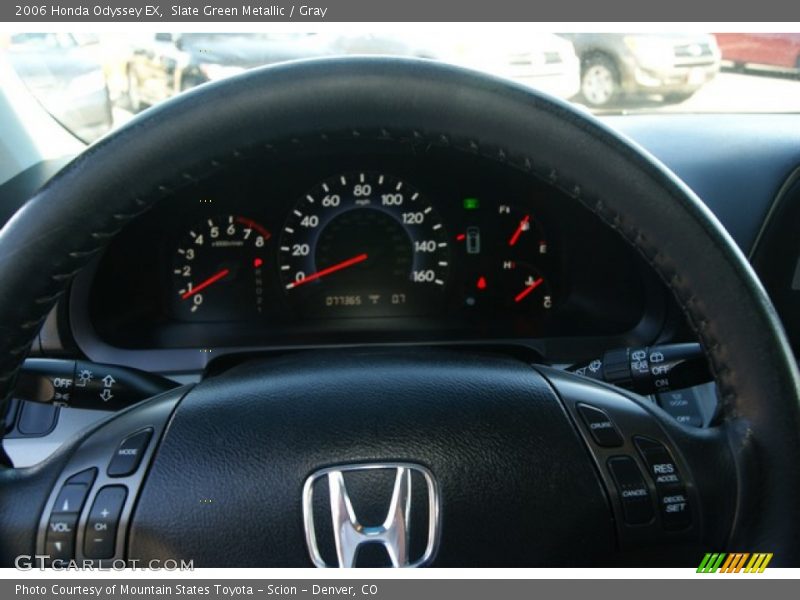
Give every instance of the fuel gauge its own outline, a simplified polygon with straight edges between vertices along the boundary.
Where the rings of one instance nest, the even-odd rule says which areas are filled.
[[[525,210],[501,203],[498,208],[500,227],[500,245],[506,249],[506,253],[511,253],[515,256],[540,256],[548,254],[548,245],[544,230],[533,210]]]

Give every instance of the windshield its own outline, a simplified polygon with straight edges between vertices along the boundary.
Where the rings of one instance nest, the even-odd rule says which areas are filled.
[[[388,55],[442,61],[482,71],[537,89],[600,114],[630,114],[660,112],[800,112],[800,33],[545,33],[493,25],[491,31],[465,33],[458,29],[435,31],[406,29],[404,33],[335,31],[259,33],[17,33],[0,37],[0,60],[7,60],[41,105],[64,127],[88,143],[132,118],[137,113],[192,88],[255,68],[290,60],[347,55]]]

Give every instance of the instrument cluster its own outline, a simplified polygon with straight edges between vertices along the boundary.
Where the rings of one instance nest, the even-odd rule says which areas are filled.
[[[614,233],[573,200],[530,175],[474,157],[429,149],[425,152],[349,152],[268,160],[256,158],[201,180],[165,200],[118,235],[95,269],[85,304],[94,329],[105,342],[124,348],[172,348],[382,342],[481,340],[575,336],[620,335],[637,327],[646,311],[648,281],[640,261]]]

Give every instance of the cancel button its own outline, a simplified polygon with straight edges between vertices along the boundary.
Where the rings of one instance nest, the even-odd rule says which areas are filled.
[[[634,459],[628,456],[616,456],[609,459],[607,464],[615,484],[622,505],[624,520],[629,525],[642,525],[651,522],[654,516],[650,493],[647,485]]]

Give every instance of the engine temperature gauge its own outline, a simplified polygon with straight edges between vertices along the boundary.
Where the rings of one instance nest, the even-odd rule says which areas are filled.
[[[544,273],[527,263],[514,260],[505,260],[502,264],[501,274],[503,282],[502,291],[504,304],[518,311],[530,312],[549,311],[553,306],[553,297],[551,288]]]

